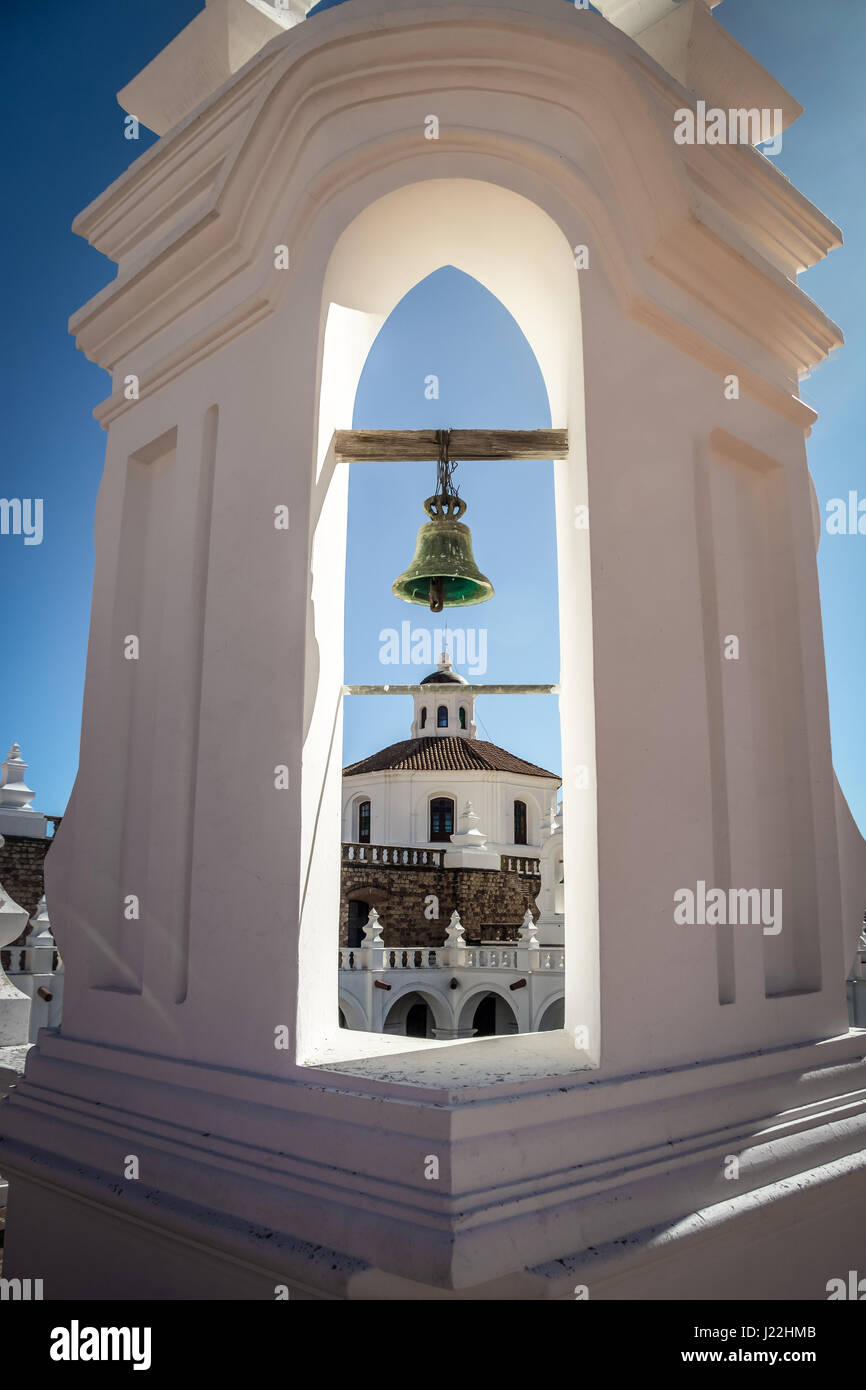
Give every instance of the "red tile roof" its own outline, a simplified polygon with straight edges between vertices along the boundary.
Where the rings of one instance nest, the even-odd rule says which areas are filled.
[[[388,770],[413,771],[496,771],[517,773],[560,780],[558,775],[526,761],[489,742],[457,736],[442,735],[423,737],[401,741],[343,769],[344,777]]]

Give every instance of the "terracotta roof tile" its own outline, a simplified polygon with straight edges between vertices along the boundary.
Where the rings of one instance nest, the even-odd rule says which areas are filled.
[[[489,742],[457,736],[439,735],[401,741],[343,769],[343,776],[350,776],[388,770],[411,771],[500,771],[558,779],[559,775],[524,760]]]

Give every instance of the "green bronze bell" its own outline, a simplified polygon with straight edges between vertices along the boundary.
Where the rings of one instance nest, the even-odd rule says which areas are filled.
[[[424,508],[430,520],[421,526],[417,535],[415,555],[408,569],[396,579],[392,587],[394,595],[408,602],[429,606],[432,611],[438,613],[445,607],[465,606],[488,601],[494,594],[492,583],[478,570],[474,560],[471,532],[459,519],[466,510],[466,504],[454,492],[439,492],[425,500]]]

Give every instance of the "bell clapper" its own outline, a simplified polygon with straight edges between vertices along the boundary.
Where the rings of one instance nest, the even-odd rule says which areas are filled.
[[[443,579],[440,577],[430,578],[429,585],[429,606],[431,611],[435,613],[441,612],[444,608]]]

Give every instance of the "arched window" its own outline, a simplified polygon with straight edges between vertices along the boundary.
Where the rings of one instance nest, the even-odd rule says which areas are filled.
[[[447,798],[436,798],[430,802],[430,840],[434,842],[450,842],[450,837],[454,830],[454,800]]]
[[[514,805],[514,844],[527,844],[527,810],[526,803],[519,800],[515,800]]]
[[[426,726],[427,712],[426,706],[421,708],[420,724],[420,728],[424,728]]]
[[[446,706],[440,705],[437,712],[437,726],[440,728],[448,728],[448,711]]]
[[[368,799],[359,804],[358,811],[358,843],[370,844],[371,807],[371,803]]]
[[[459,725],[461,729],[466,729],[466,711],[464,707],[459,707]]]

